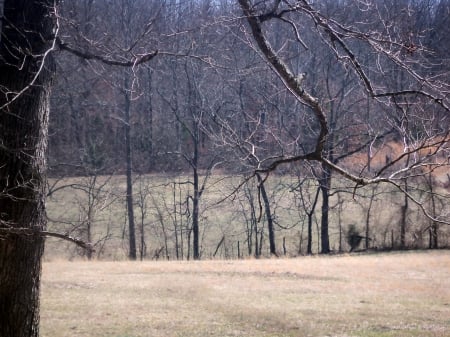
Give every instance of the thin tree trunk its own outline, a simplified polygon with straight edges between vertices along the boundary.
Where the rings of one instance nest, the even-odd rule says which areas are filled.
[[[260,243],[258,236],[258,227],[257,222],[256,220],[254,224],[255,242],[255,258],[259,258],[261,254]],[[262,233],[261,236],[262,238]]]
[[[258,249],[258,253],[256,254],[257,258],[261,257],[262,253],[263,242],[264,238],[264,227],[260,228],[262,229],[259,229],[259,236]],[[256,230],[258,231],[257,227]]]
[[[137,256],[136,251],[136,245],[134,211],[133,196],[132,173],[132,154],[131,131],[131,120],[130,116],[131,104],[130,92],[128,90],[129,85],[128,80],[128,74],[125,74],[125,79],[124,83],[125,91],[125,130],[126,152],[126,180],[127,190],[126,199],[128,220],[129,230],[129,260],[136,260]]]
[[[406,246],[406,235],[408,218],[409,202],[408,194],[409,190],[408,179],[406,176],[403,180],[405,193],[403,193],[404,201],[403,206],[402,204],[400,214],[401,214],[400,223],[400,248],[405,250]],[[408,167],[410,162],[410,154],[407,154],[406,159],[405,167]]]
[[[307,212],[308,222],[308,230],[307,253],[308,255],[312,255],[312,232],[313,218],[318,199],[319,191],[320,193],[320,188],[317,188],[316,193],[314,200],[314,201],[309,212]]]
[[[308,230],[307,247],[307,255],[312,255],[312,229],[313,215],[308,213],[308,227],[307,232]]]
[[[217,256],[216,255],[218,251],[224,242],[225,240],[225,235],[223,235],[221,239],[217,245],[215,250],[213,254],[213,258]]]
[[[179,224],[180,232],[180,244],[181,260],[184,260],[184,239],[183,218],[182,214],[184,214],[182,211],[182,201],[181,203],[182,197],[182,192],[180,186],[179,187],[179,202],[180,226]],[[188,242],[188,247],[189,245],[189,240]],[[187,227],[186,230],[188,230]]]
[[[321,219],[321,231],[320,235],[321,241],[321,253],[326,254],[330,253],[329,234],[329,196],[331,185],[331,171],[327,166],[323,165],[322,169],[323,169],[322,175],[319,180],[320,189],[322,193]]]
[[[94,177],[88,178],[88,201],[87,210],[86,237],[87,242],[92,243],[92,230],[95,199],[95,188],[97,177],[96,175],[92,176]],[[92,258],[93,251],[91,250],[86,251],[88,260],[91,260]]]
[[[176,196],[176,184],[174,181],[173,186],[173,215],[173,220],[175,239],[175,250],[176,258],[178,261],[180,257],[179,254],[179,244],[177,216]]]
[[[145,230],[144,226],[145,222],[145,209],[144,200],[141,209],[141,214],[140,233],[140,259],[142,262],[145,256],[146,249],[145,236]]]
[[[366,250],[369,249],[369,245],[370,237],[369,238],[370,232],[370,216],[374,198],[375,196],[375,187],[372,186],[371,189],[371,194],[368,207],[366,212],[366,216],[365,235],[365,248]]]
[[[197,169],[194,169],[194,186],[193,209],[192,221],[193,239],[193,256],[194,260],[200,259],[199,240],[199,184],[199,180],[198,173]]]
[[[164,246],[165,259],[168,260],[170,259],[169,251],[168,246],[168,237],[166,227],[164,220],[164,216],[163,213],[157,204],[156,200],[154,199],[153,198],[153,203],[155,206],[156,211],[157,213],[158,219],[160,223],[163,235],[164,244],[163,248]]]
[[[343,205],[344,201],[341,197],[341,194],[339,193],[337,194],[338,198],[338,218],[339,236],[339,251],[340,253],[343,251],[342,242],[343,235],[342,224],[342,217]]]
[[[257,226],[255,209],[254,204],[253,195],[252,197],[251,192],[248,188],[249,198],[251,198],[249,203],[250,207],[250,226],[247,231],[248,233],[248,239],[247,237],[248,243],[248,253],[250,257],[252,255],[253,245],[253,232],[255,229],[255,236],[254,234],[255,240],[255,254],[257,254],[258,248]]]
[[[404,197],[404,203],[401,207],[401,211],[400,213],[401,217],[400,222],[400,248],[405,250],[406,246],[406,233],[407,221],[407,217],[409,206],[409,200],[407,195],[405,192]],[[405,177],[404,184],[404,188],[407,193],[408,191],[408,183],[406,178]]]
[[[40,231],[46,228],[45,201],[45,186],[47,137],[50,85],[54,67],[50,55],[45,52],[50,51],[54,25],[54,1],[5,0],[3,6],[3,20],[1,30],[0,59],[0,210],[0,229],[9,227],[24,228]],[[26,237],[18,234],[4,235],[0,233],[0,337],[37,337],[39,333],[39,298],[41,263],[45,240],[39,235]]]
[[[275,236],[273,219],[270,207],[270,202],[263,182],[261,176],[257,173],[258,184],[264,204],[264,207],[268,225],[269,240],[269,244],[270,254],[276,256],[278,256],[276,251]]]
[[[148,77],[148,112],[147,116],[148,122],[148,133],[149,131],[148,139],[149,143],[148,144],[148,152],[151,158],[152,156],[153,158],[154,151],[153,136],[153,101],[152,99],[153,95],[152,78],[153,70],[149,67],[147,71]],[[150,169],[153,165],[153,162],[149,165]]]
[[[429,172],[427,176],[425,176],[426,181],[428,186],[430,197],[430,208],[431,214],[433,218],[436,218],[437,213],[436,208],[435,192],[433,186],[433,177],[431,172]],[[431,221],[429,232],[430,237],[429,240],[429,249],[435,249],[439,248],[438,239],[438,231],[439,225],[436,221]]]
[[[199,162],[200,130],[200,126],[194,117],[194,121],[192,123],[192,135],[191,135],[194,148],[191,166],[193,170],[193,186],[194,190],[193,201],[192,227],[193,233],[193,256],[194,260],[200,260],[200,255],[199,218],[199,209],[201,194],[199,183]]]

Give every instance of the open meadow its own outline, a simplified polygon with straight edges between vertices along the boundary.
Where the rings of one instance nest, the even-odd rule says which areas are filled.
[[[450,336],[450,251],[428,251],[356,255],[321,256],[286,259],[187,261],[104,262],[98,261],[53,261],[44,263],[41,305],[41,336],[46,337],[88,336],[93,337],[225,336],[279,337],[284,336],[352,336],[371,337]]]

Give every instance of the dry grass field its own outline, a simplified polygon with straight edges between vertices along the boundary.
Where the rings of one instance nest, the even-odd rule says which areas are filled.
[[[87,223],[91,225],[91,240],[95,245],[97,259],[108,260],[125,260],[128,254],[128,237],[125,201],[125,178],[121,176],[107,177],[90,177],[68,178],[50,182],[56,191],[46,200],[49,219],[49,230],[61,233],[67,233],[86,240]],[[183,251],[186,258],[188,252],[187,237],[192,220],[184,202],[192,192],[186,176],[176,178],[162,175],[144,175],[135,181],[135,214],[137,243],[140,247],[141,223],[144,229],[148,260],[154,256],[153,252],[167,244],[170,259],[175,259],[175,245],[178,241],[179,252]],[[356,196],[353,185],[341,179],[334,179],[335,188],[349,193],[333,194],[330,200],[329,221],[330,248],[337,252],[341,246],[344,252],[350,249],[345,240],[345,234],[350,224],[356,224],[360,233],[364,233],[370,196],[374,196],[370,214],[370,246],[382,248],[400,244],[400,213],[404,200],[402,195],[395,193],[390,186],[382,185],[358,190]],[[242,181],[236,176],[213,175],[209,180],[200,204],[201,257],[207,259],[212,257],[222,239],[226,238],[215,257],[224,258],[237,257],[237,244],[240,243],[241,255],[249,256],[246,245],[251,212],[243,188],[232,198],[227,198]],[[275,232],[278,253],[283,254],[284,237],[287,256],[306,254],[307,238],[307,220],[304,207],[297,194],[293,193],[290,187],[298,183],[297,178],[290,176],[273,176],[266,183],[272,210],[277,224]],[[409,202],[408,229],[405,243],[412,248],[428,248],[429,238],[427,229],[430,224],[415,204]],[[45,257],[47,261],[62,259],[78,259],[81,251],[71,243],[49,238],[46,242]],[[249,190],[253,193],[259,230],[263,228],[264,236],[262,254],[269,257],[266,218],[260,215],[256,186],[254,183]],[[320,252],[319,228],[321,204],[319,199],[316,209],[312,231],[312,252]],[[442,188],[434,190],[446,199],[436,203],[436,213],[445,218],[450,200],[449,191]],[[439,226],[439,247],[448,247],[450,243],[450,226]],[[317,187],[314,182],[310,181],[305,187],[306,199],[313,198]],[[424,201],[425,208],[429,206],[429,201]]]
[[[363,337],[450,336],[450,251],[428,251],[361,255],[306,257],[283,259],[182,262],[114,262],[56,261],[44,263],[42,288],[41,333],[43,337],[85,337],[234,336],[271,337],[280,336],[359,336]]]

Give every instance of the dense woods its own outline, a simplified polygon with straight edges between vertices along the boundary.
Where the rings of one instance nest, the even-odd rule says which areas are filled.
[[[312,253],[313,223],[319,221],[319,252],[325,253],[342,248],[349,224],[339,222],[339,245],[330,243],[330,226],[336,227],[336,215],[340,219],[345,196],[353,194],[354,201],[361,203],[364,215],[354,219],[365,248],[380,246],[373,241],[377,231],[384,238],[380,248],[438,247],[439,232],[444,247],[447,243],[448,214],[444,211],[450,182],[447,174],[449,117],[448,92],[449,1],[443,1],[285,1],[134,1],[86,1],[64,3],[59,13],[61,29],[58,40],[57,68],[58,76],[52,98],[49,159],[51,176],[57,178],[78,176],[127,175],[127,189],[124,193],[128,221],[126,232],[130,237],[129,256],[134,260],[139,249],[143,253],[144,233],[155,220],[152,216],[141,214],[140,244],[136,248],[137,186],[144,174],[167,176],[168,184],[178,184],[181,176],[190,187],[169,204],[145,206],[152,209],[157,206],[157,218],[176,223],[169,236],[164,229],[166,255],[179,258],[192,253],[180,253],[177,231],[184,232],[192,244],[193,258],[201,258],[201,232],[209,226],[203,200],[208,192],[208,180],[211,175],[224,175],[256,180],[248,191],[229,185],[229,195],[240,194],[246,200],[242,217],[232,221],[243,229],[250,220],[250,230],[256,237],[242,236],[233,241],[252,246],[250,256],[258,252],[266,239],[256,239],[267,222],[268,253],[278,255],[281,243],[276,247],[274,232],[292,224],[307,223],[306,252],[297,247],[295,251]],[[265,187],[273,185],[269,173],[289,177],[285,187],[304,207],[300,214],[282,224],[270,210],[279,207],[275,191],[271,201]],[[392,210],[391,224],[375,229],[370,228],[372,202],[384,193],[397,195],[398,211]],[[85,226],[70,220],[77,233],[87,239]],[[382,183],[391,187],[380,187],[362,188]],[[223,209],[231,207],[224,195]],[[153,200],[162,196],[153,188]],[[148,195],[152,194],[152,184],[147,182]],[[222,244],[220,235],[213,240]]]
[[[273,156],[306,153],[315,146],[317,122],[308,110],[285,86],[282,79],[270,69],[252,40],[238,4],[234,1],[91,1],[86,0],[62,4],[60,15],[62,52],[58,53],[58,77],[52,97],[51,133],[49,158],[53,175],[85,175],[91,173],[126,173],[127,131],[130,134],[134,173],[189,171],[190,165],[184,156],[197,150],[200,169],[207,169],[213,161],[220,161],[219,169],[225,170],[248,171],[256,166],[269,167]],[[449,122],[442,104],[434,104],[445,97],[448,62],[448,1],[376,1],[371,4],[355,1],[320,1],[314,4],[318,17],[313,17],[304,9],[288,11],[289,3],[281,2],[279,12],[287,12],[279,19],[267,20],[266,34],[278,56],[284,60],[295,75],[306,74],[302,84],[322,103],[327,114],[330,136],[327,144],[330,160],[335,161],[354,151],[366,151],[369,146],[393,140],[403,142],[406,135],[409,143],[420,141],[429,130],[444,137]],[[339,43],[327,38],[317,19],[331,17],[337,36],[343,40],[360,67],[353,71],[351,58]],[[373,94],[422,89],[437,100],[414,93],[373,100]],[[406,126],[401,117],[403,111],[420,110],[421,114]],[[258,13],[270,12],[277,1],[267,1],[257,7]],[[142,56],[156,51],[160,54],[150,62],[132,64]],[[68,47],[78,50],[79,54],[67,52]]]

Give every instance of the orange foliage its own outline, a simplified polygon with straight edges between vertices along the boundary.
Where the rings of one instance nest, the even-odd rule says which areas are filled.
[[[368,152],[360,152],[350,156],[343,162],[344,166],[350,167],[356,169],[375,172],[381,169],[387,165],[392,165],[388,171],[397,170],[406,166],[408,152],[410,155],[411,162],[426,162],[431,164],[421,168],[423,173],[431,171],[434,179],[441,185],[450,184],[450,172],[449,168],[450,162],[450,135],[445,137],[437,137],[421,142],[407,146],[401,142],[395,141],[386,142],[380,145],[372,146]],[[394,162],[395,160],[395,164],[390,164]]]

